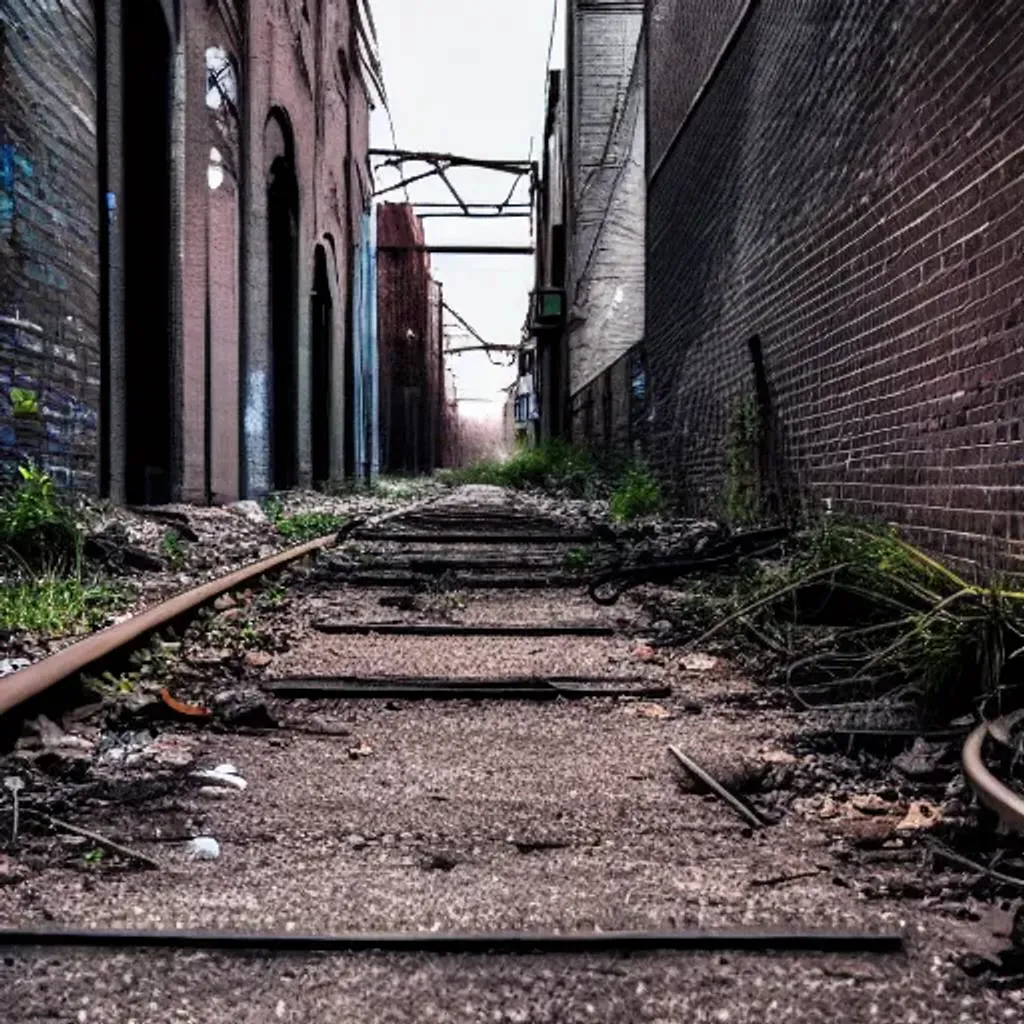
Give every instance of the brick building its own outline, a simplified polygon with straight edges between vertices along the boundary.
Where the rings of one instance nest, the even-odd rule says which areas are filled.
[[[381,470],[409,474],[429,473],[444,463],[446,390],[443,344],[441,285],[430,276],[430,256],[425,250],[424,226],[409,204],[387,202],[377,207],[380,428]]]
[[[1024,394],[1021,299],[1024,271],[1024,7],[1014,0],[919,0],[715,0],[652,0],[648,14],[647,413],[651,456],[693,512],[721,512],[735,486],[726,463],[751,466],[760,509],[796,504],[896,522],[918,543],[964,558],[1020,557],[1024,525],[1024,461],[1020,436]],[[727,460],[731,450],[747,446],[751,458]]]
[[[365,365],[373,359],[368,287],[352,283],[373,276],[367,212],[372,189],[367,161],[370,89],[375,73],[372,20],[365,0],[6,0],[0,16],[0,457],[6,463],[32,455],[69,486],[127,501],[221,500],[366,472],[374,458],[367,446],[374,406]]]

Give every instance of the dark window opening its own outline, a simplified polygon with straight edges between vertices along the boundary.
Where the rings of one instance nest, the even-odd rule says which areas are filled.
[[[170,39],[162,5],[156,0],[136,0],[123,6],[123,174],[125,393],[126,413],[125,496],[130,503],[157,503],[170,501],[172,476],[172,387],[170,275],[171,218],[170,141]]]
[[[298,484],[297,415],[297,306],[296,302],[298,261],[298,187],[290,145],[285,154],[276,158],[271,166],[268,192],[269,284],[271,338],[271,414],[272,418],[271,445],[274,488],[283,491]]]
[[[333,307],[329,284],[326,255],[323,246],[316,248],[311,309],[311,361],[312,383],[311,395],[312,471],[314,484],[326,482],[330,476],[330,385],[333,318]]]

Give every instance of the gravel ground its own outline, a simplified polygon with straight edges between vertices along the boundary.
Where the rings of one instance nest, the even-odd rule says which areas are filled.
[[[654,628],[634,603],[599,610],[578,592],[475,592],[420,595],[409,609],[381,608],[384,591],[346,589],[313,573],[295,579],[296,594],[273,622],[290,643],[250,678],[335,673],[484,675],[534,673],[634,675],[675,684],[671,699],[599,699],[568,703],[484,702],[267,702],[288,727],[247,734],[164,726],[163,740],[176,735],[202,769],[231,762],[248,784],[214,799],[178,773],[168,788],[146,795],[154,773],[144,764],[118,770],[122,798],[92,803],[80,823],[116,836],[165,863],[161,872],[134,871],[114,858],[89,868],[79,846],[36,833],[26,837],[15,882],[0,885],[0,926],[182,927],[281,931],[688,928],[756,925],[901,931],[908,947],[902,956],[656,955],[508,957],[389,955],[270,957],[116,952],[9,951],[0,962],[5,1021],[216,1022],[330,1021],[906,1021],[1010,1021],[1024,1018],[1022,992],[996,990],[957,967],[960,954],[990,955],[1006,945],[1008,915],[997,908],[939,898],[949,879],[926,875],[916,838],[895,829],[901,813],[822,813],[814,795],[793,801],[794,780],[818,762],[792,752],[803,720],[770,702],[719,659],[653,650],[638,639]],[[328,637],[308,629],[317,617],[434,620],[440,611],[465,622],[599,621],[628,626],[636,635],[611,638]],[[682,775],[666,752],[675,743],[778,822],[757,832]],[[198,834],[219,839],[219,859],[190,863],[184,840]],[[504,495],[473,490],[449,500],[501,503]],[[222,679],[204,684],[212,701]],[[908,877],[924,887],[908,896]]]

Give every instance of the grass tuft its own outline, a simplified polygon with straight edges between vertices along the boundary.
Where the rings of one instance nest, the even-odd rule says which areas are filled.
[[[8,581],[0,585],[0,628],[11,631],[25,631],[49,635],[58,635],[96,628],[102,624],[110,613],[121,609],[128,603],[129,595],[125,592],[100,583],[87,583],[79,576],[61,576],[50,573],[37,576]]]
[[[612,517],[619,524],[662,512],[665,508],[666,502],[659,483],[646,467],[638,464],[629,468],[621,478],[610,499],[610,509]]]
[[[309,512],[275,518],[275,526],[279,534],[298,544],[339,531],[348,521],[347,517],[325,512]]]

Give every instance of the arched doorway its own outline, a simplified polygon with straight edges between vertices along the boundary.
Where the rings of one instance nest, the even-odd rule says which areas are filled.
[[[333,333],[333,304],[331,295],[326,252],[321,244],[315,250],[313,284],[311,300],[311,418],[312,477],[314,484],[326,482],[330,477],[330,445],[331,425],[330,402],[331,356]]]
[[[273,487],[278,490],[290,489],[298,483],[298,456],[297,403],[298,381],[297,306],[299,202],[292,133],[283,112],[275,112],[268,121],[266,133],[266,151],[270,162],[267,190],[268,256],[269,278],[271,393],[271,456]]]
[[[125,447],[125,498],[131,503],[156,503],[170,501],[172,476],[172,388],[170,272],[171,216],[170,96],[171,36],[162,0],[133,0],[122,5],[123,134],[124,354]]]

